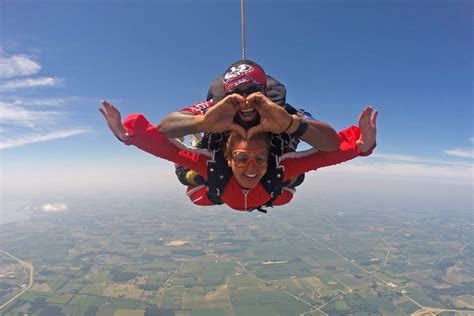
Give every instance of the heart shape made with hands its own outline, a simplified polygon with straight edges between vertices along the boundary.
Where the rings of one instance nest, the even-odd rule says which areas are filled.
[[[255,109],[257,112],[260,119],[259,123],[256,125],[250,126],[246,131],[247,140],[257,133],[264,132],[281,133],[287,130],[292,121],[291,115],[281,106],[275,103],[263,94],[258,92],[247,97],[244,104],[239,103],[238,108],[239,111],[247,111]]]

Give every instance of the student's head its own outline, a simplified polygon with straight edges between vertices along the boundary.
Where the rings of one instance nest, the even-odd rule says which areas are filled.
[[[265,174],[267,170],[268,159],[270,142],[268,133],[259,133],[255,135],[250,139],[244,139],[239,133],[231,132],[224,148],[225,156],[232,171],[237,181],[241,187],[250,189],[255,187],[260,181]]]
[[[239,60],[228,67],[224,74],[223,82],[225,95],[236,93],[245,97],[253,93],[258,92],[266,93],[267,78],[263,69],[255,62],[248,60]],[[250,107],[238,112],[238,117],[241,122],[245,123],[254,122],[258,121],[258,112],[254,107]]]

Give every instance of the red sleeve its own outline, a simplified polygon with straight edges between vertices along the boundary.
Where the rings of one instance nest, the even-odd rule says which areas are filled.
[[[189,192],[195,189],[195,187],[193,186],[188,186],[187,190],[187,194],[192,203],[199,206],[206,206],[215,205],[215,203],[211,202],[208,198],[206,192],[207,194],[207,188],[208,187],[204,186],[200,189],[192,193]]]
[[[276,199],[273,203],[274,206],[279,206],[287,204],[292,200],[293,196],[293,194],[285,190],[282,190],[282,192]]]
[[[195,171],[202,176],[207,177],[207,171],[206,164],[208,157],[204,155],[187,151],[179,148],[157,130],[156,126],[152,125],[142,114],[131,114],[124,120],[123,125],[130,137],[130,139],[124,143],[128,145],[133,145],[146,152],[161,158],[166,159],[175,163],[182,165]]]
[[[213,103],[210,101],[205,101],[192,105],[192,106],[181,109],[180,112],[190,112],[194,114],[195,115],[204,115],[211,106],[213,106]]]
[[[359,138],[360,134],[360,129],[356,126],[352,126],[338,133],[341,143],[338,151],[328,152],[321,152],[319,151],[304,157],[296,158],[291,158],[281,161],[285,169],[284,174],[284,180],[288,179],[311,170],[315,170],[319,168],[338,164],[352,159],[361,155],[367,156],[371,154],[372,150],[366,153],[361,154],[356,146],[356,142]]]

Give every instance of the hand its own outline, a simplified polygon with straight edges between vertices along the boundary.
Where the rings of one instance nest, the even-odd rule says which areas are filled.
[[[107,122],[110,129],[116,137],[122,141],[126,141],[129,139],[129,135],[127,134],[125,129],[122,124],[120,111],[115,107],[109,103],[105,99],[102,102],[104,109],[99,107],[99,110],[102,114]]]
[[[239,125],[234,123],[234,117],[242,104],[245,104],[245,99],[241,96],[237,94],[233,94],[226,97],[215,105],[211,107],[201,119],[199,130],[203,132],[209,132],[218,133],[226,131],[231,130],[235,131],[241,135],[245,138],[247,134],[244,128]]]
[[[254,135],[260,132],[269,132],[279,134],[285,132],[293,121],[291,115],[282,107],[276,104],[269,99],[264,95],[259,92],[258,93],[254,93],[247,97],[247,104],[254,106],[258,110],[260,117],[260,124],[249,129],[247,133],[247,138],[250,138]]]
[[[359,118],[360,137],[356,142],[357,147],[362,154],[370,150],[375,146],[376,142],[376,131],[377,133],[376,125],[376,121],[378,113],[377,109],[372,115],[373,108],[369,105],[364,109]]]

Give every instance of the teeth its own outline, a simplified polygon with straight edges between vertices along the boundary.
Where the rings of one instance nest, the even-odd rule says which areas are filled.
[[[258,175],[256,174],[246,174],[244,175],[250,178],[254,178]]]
[[[254,108],[250,109],[244,110],[241,110],[242,113],[247,113],[255,111],[254,110]]]

